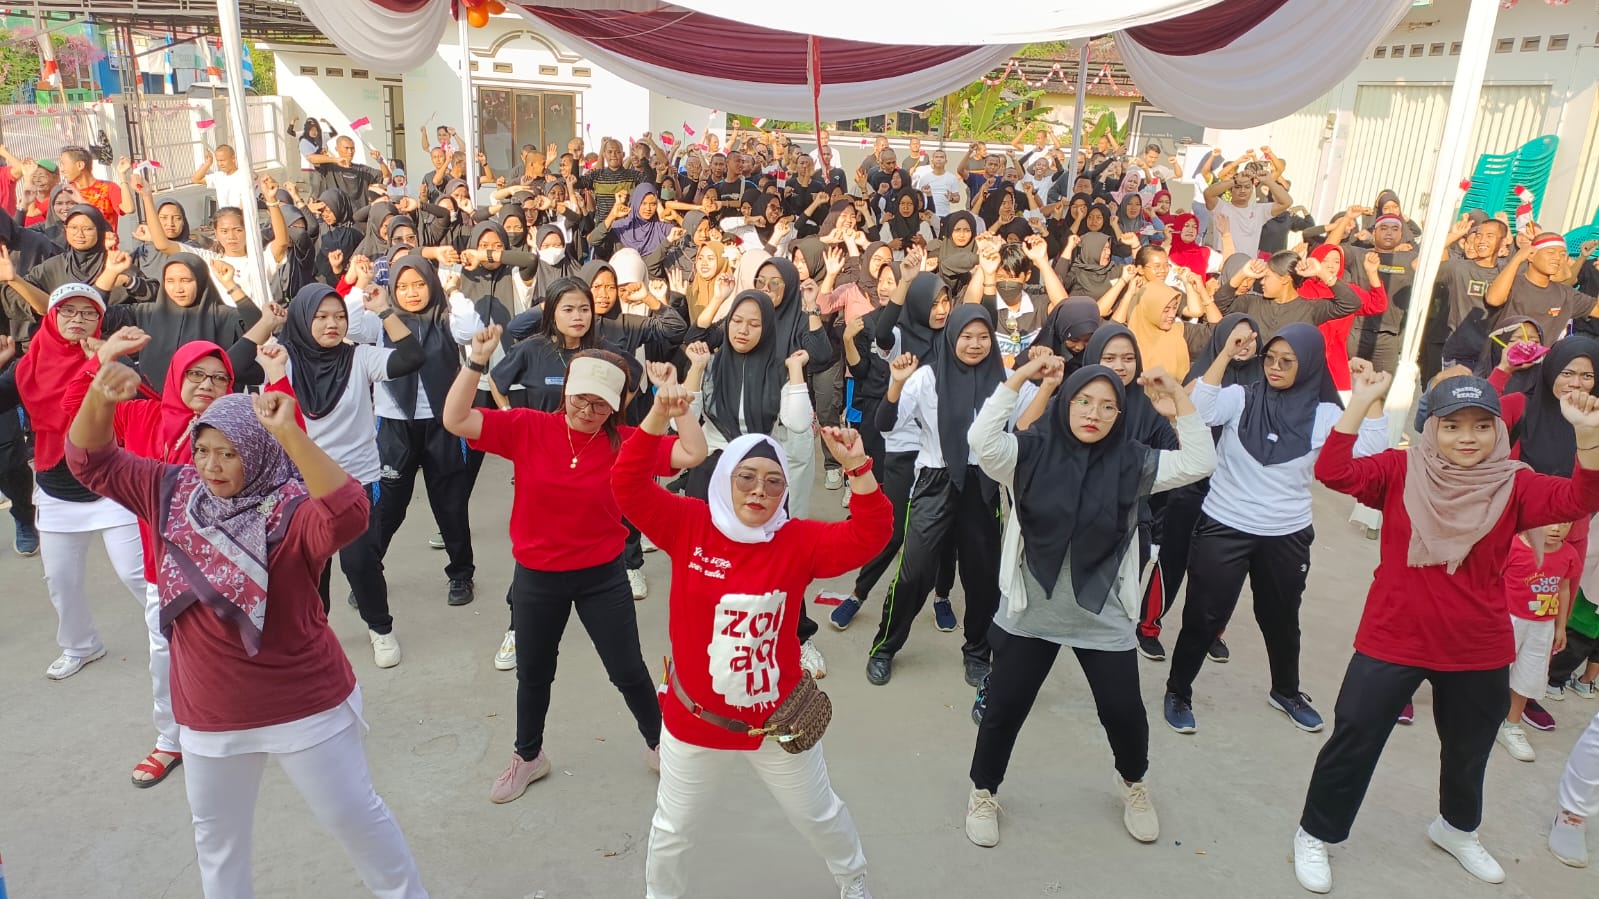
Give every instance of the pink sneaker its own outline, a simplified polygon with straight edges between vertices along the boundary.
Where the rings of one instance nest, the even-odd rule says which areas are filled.
[[[531,783],[547,776],[552,768],[545,752],[541,750],[537,757],[530,761],[522,759],[518,754],[514,753],[512,762],[495,781],[490,795],[491,801],[501,804],[509,802],[521,797]]]

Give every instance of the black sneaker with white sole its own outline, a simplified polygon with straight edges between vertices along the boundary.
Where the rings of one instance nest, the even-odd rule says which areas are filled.
[[[1222,639],[1218,637],[1213,642],[1207,652],[1207,656],[1210,661],[1216,663],[1228,663],[1230,660],[1230,651],[1228,647]]]
[[[1148,660],[1157,662],[1166,660],[1166,652],[1161,642],[1157,636],[1149,636],[1140,634],[1137,639],[1137,646],[1139,654]]]

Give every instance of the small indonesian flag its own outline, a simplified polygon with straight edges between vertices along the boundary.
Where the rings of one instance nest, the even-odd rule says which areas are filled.
[[[205,119],[196,122],[196,127],[200,130],[207,130],[215,126],[216,122],[214,119]]]
[[[370,128],[372,124],[369,117],[364,116],[351,122],[350,125],[351,129],[358,131]]]
[[[763,118],[755,118],[752,123],[755,128],[759,129],[763,127],[767,119]]]
[[[671,135],[663,133],[660,138],[661,143],[666,146],[671,146],[675,144],[675,141]]]
[[[60,89],[61,85],[58,62],[53,58],[44,61],[41,73],[40,81],[47,84],[53,89]]]
[[[685,121],[682,126],[684,131],[687,136],[692,137],[696,136],[696,131],[689,123]]]
[[[1515,226],[1518,233],[1525,231],[1533,222],[1533,206],[1536,200],[1535,194],[1525,186],[1518,185],[1513,188],[1513,193],[1517,200],[1517,205],[1515,209]]]

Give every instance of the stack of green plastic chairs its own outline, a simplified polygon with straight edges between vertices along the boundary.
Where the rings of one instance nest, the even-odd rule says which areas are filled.
[[[1534,193],[1533,218],[1537,219],[1541,211],[1548,180],[1559,142],[1555,135],[1544,135],[1525,144],[1512,154],[1485,154],[1479,157],[1476,168],[1471,178],[1471,185],[1459,210],[1481,209],[1491,214],[1504,211],[1514,227],[1516,209],[1520,202],[1513,190],[1522,185]]]

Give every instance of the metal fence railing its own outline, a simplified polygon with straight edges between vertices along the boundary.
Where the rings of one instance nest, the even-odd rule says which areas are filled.
[[[20,158],[55,159],[63,146],[88,144],[93,142],[99,130],[106,128],[111,108],[108,103],[93,104],[28,104],[0,105],[0,142],[5,144],[9,152]]]

